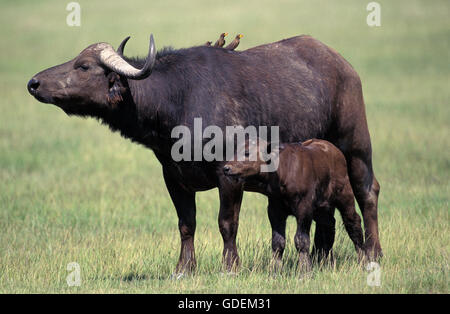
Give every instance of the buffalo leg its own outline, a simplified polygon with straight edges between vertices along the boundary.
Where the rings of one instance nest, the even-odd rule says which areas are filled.
[[[336,222],[334,216],[334,208],[322,208],[314,215],[314,219],[316,223],[316,227],[314,239],[314,245],[312,250],[312,254],[317,260],[319,262],[329,257],[332,259],[332,248],[334,243],[335,237],[335,226]]]
[[[189,273],[195,270],[196,266],[194,243],[194,237],[196,226],[196,215],[195,192],[187,191],[178,184],[177,181],[172,178],[164,171],[163,171],[165,182],[170,195],[176,209],[179,221],[178,224],[181,240],[181,249],[178,263],[176,267],[176,274]]]
[[[268,215],[272,230],[272,251],[273,255],[272,262],[272,269],[276,272],[280,270],[282,265],[282,257],[284,252],[286,240],[285,239],[285,233],[287,216],[286,212],[282,206],[280,201],[269,197],[268,211]]]
[[[351,157],[349,165],[349,172],[353,190],[363,216],[365,235],[365,250],[371,260],[373,260],[383,256],[379,240],[378,221],[377,209],[380,186],[373,173],[371,162],[359,157]]]
[[[362,213],[364,223],[365,235],[365,248],[371,259],[375,259],[382,256],[382,252],[379,239],[378,222],[378,198],[380,187],[373,172],[372,163],[372,150],[370,136],[367,123],[364,105],[361,82],[357,75],[348,75],[342,84],[340,96],[338,96],[337,113],[337,129],[335,142],[346,157],[351,186]]]
[[[339,211],[342,217],[345,228],[354,245],[360,260],[363,256],[363,242],[364,244],[363,232],[361,226],[361,220],[360,216],[356,213],[354,198],[352,190],[349,181],[344,187],[342,191],[336,198],[336,204]]]
[[[240,262],[237,250],[236,242],[239,220],[239,215],[243,193],[242,185],[234,184],[229,183],[227,178],[219,185],[220,207],[218,220],[220,232],[222,236],[224,244],[223,255],[223,262],[225,270],[231,272],[237,268]]]

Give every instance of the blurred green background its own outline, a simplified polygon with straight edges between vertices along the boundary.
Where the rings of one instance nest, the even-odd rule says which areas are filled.
[[[66,23],[68,1],[1,1],[0,6],[1,39],[0,65],[0,292],[52,292],[249,293],[449,293],[449,250],[450,100],[450,5],[449,1],[381,1],[381,27],[369,27],[366,23],[368,1],[265,1],[81,1],[81,27],[69,27]],[[105,41],[117,46],[125,36],[132,35],[126,51],[126,55],[146,55],[149,33],[154,33],[157,47],[187,47],[215,40],[221,32],[244,34],[239,50],[301,34],[309,34],[334,48],[349,61],[361,76],[374,153],[375,172],[381,185],[379,212],[381,242],[385,256],[381,263],[381,287],[367,286],[367,273],[356,261],[356,255],[339,219],[335,248],[336,262],[332,265],[316,265],[311,277],[300,279],[295,275],[294,220],[288,222],[288,246],[283,273],[276,278],[269,275],[271,233],[266,213],[266,200],[261,195],[246,193],[241,213],[238,245],[243,267],[235,277],[221,273],[222,242],[217,224],[218,202],[217,190],[198,193],[196,247],[198,270],[197,275],[179,280],[169,279],[179,255],[179,239],[176,214],[164,185],[160,166],[151,151],[123,139],[92,119],[70,118],[54,106],[37,102],[26,90],[26,83],[34,74],[46,68],[70,60],[89,44]],[[70,261],[80,263],[82,283],[80,287],[67,287],[67,265]]]

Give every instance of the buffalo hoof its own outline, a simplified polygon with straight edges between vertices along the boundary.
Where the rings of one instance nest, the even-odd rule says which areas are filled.
[[[282,272],[283,264],[281,259],[273,259],[270,264],[269,269],[271,275],[273,276],[277,276]]]
[[[380,246],[372,243],[369,241],[363,245],[363,248],[369,260],[369,261],[374,262],[380,261],[383,256],[383,254],[382,250]]]
[[[310,273],[312,270],[312,266],[310,258],[308,255],[309,254],[302,253],[299,255],[298,266],[298,272],[300,276]]]
[[[184,273],[173,273],[172,275],[171,273],[170,280],[179,280],[184,279],[187,275]]]
[[[333,265],[334,263],[334,256],[332,248],[328,251],[326,251],[313,247],[311,255],[313,260],[314,264],[321,265]]]
[[[238,274],[238,272],[232,271],[222,271],[221,273],[220,271],[220,276],[236,277]]]
[[[366,262],[380,262],[383,256],[381,249],[380,250],[376,250],[372,248],[367,248],[363,249],[364,253],[363,256],[363,260]],[[360,255],[358,251],[358,258],[359,256]]]
[[[195,259],[191,259],[189,260],[183,260],[179,261],[177,265],[173,274],[179,274],[190,275],[194,273],[196,269],[196,263]]]

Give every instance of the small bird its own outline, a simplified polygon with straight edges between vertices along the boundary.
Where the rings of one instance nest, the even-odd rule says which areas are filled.
[[[242,34],[238,34],[235,38],[230,44],[225,47],[225,49],[231,50],[235,50],[238,46],[240,42],[240,40],[243,36]]]
[[[227,33],[222,33],[217,41],[215,42],[214,47],[223,47],[225,43],[225,39],[224,38],[229,34]]]
[[[211,46],[212,44],[212,42],[211,41],[207,41],[205,44],[205,46]]]

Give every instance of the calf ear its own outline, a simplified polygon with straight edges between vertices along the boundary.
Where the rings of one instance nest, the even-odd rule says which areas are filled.
[[[107,100],[109,105],[113,107],[116,107],[119,103],[123,101],[123,96],[126,91],[126,89],[123,84],[121,80],[121,78],[117,73],[113,72],[112,72],[107,75],[108,81],[108,85]]]

